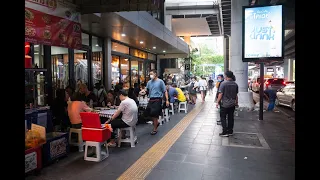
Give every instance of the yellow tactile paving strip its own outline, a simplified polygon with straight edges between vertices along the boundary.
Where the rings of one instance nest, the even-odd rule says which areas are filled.
[[[118,180],[141,180],[145,179],[152,170],[158,163],[168,151],[171,147],[181,135],[191,122],[197,115],[202,109],[205,105],[198,103],[194,108],[191,112],[190,112],[175,126],[161,139],[155,144],[146,152],[117,179]]]

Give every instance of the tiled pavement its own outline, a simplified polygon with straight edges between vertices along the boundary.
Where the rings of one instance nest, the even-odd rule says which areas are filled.
[[[239,112],[239,116],[235,118],[234,132],[260,133],[271,149],[262,149],[250,147],[241,147],[231,146],[223,143],[228,137],[218,137],[221,130],[221,126],[216,125],[216,121],[218,113],[213,102],[207,102],[204,108],[193,121],[164,157],[148,176],[147,180],[166,180],[170,179],[199,180],[276,180],[291,180],[295,179],[295,168],[294,125],[291,120],[279,113],[269,112],[265,113],[263,122],[258,121],[258,112]]]
[[[226,144],[226,138],[218,137],[222,127],[216,125],[218,114],[213,101],[207,101],[204,105],[204,107],[166,154],[145,179],[160,180],[178,180],[182,179],[187,180],[196,180],[200,179],[209,180],[240,180],[244,179],[249,180],[291,180],[295,179],[294,171],[295,171],[294,123],[285,116],[280,113],[266,112],[263,122],[258,121],[258,116],[257,112],[239,112],[239,116],[235,117],[235,132],[257,133],[262,135],[270,149],[264,149],[248,147],[237,147]],[[84,161],[82,153],[73,153],[68,157],[61,160],[57,163],[43,169],[40,176],[30,176],[26,179],[56,180],[65,179],[91,180],[100,179],[116,179],[139,158],[154,144],[158,141],[186,115],[182,113],[171,116],[171,121],[161,126],[156,136],[149,136],[151,125],[140,125],[137,127],[139,142],[135,148],[125,147],[111,149],[109,158],[99,163],[88,162]]]

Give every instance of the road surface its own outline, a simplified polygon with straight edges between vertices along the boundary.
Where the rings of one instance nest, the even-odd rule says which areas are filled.
[[[282,106],[276,106],[275,110],[278,110],[279,111],[290,118],[291,119],[295,120],[295,113],[290,107]],[[255,102],[259,102],[259,93],[257,93],[253,92],[253,98]],[[265,103],[267,103],[266,101],[265,99]]]

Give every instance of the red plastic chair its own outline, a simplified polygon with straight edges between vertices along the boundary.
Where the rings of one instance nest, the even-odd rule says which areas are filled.
[[[82,122],[82,139],[87,142],[85,142],[85,149],[84,160],[91,161],[99,162],[103,160],[109,156],[109,153],[107,145],[107,140],[110,139],[111,135],[111,131],[103,126],[101,124],[100,118],[98,113],[86,112],[81,112],[80,115]],[[89,145],[90,146],[96,147],[95,149],[97,157],[89,157],[88,150]],[[105,145],[105,150],[103,151],[101,147],[103,145]]]

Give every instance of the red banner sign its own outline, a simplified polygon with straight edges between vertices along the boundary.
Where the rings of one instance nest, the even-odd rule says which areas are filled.
[[[81,25],[78,21],[73,18],[72,13],[65,13],[67,17],[57,16],[53,13],[57,11],[57,8],[47,13],[41,12],[44,11],[42,7],[35,4],[28,5],[36,8],[35,9],[25,7],[25,41],[30,43],[47,45],[58,46],[76,49],[80,49],[82,44],[81,37]],[[52,2],[57,2],[53,0]],[[40,11],[34,9],[42,10]],[[76,16],[77,18],[80,16]]]

